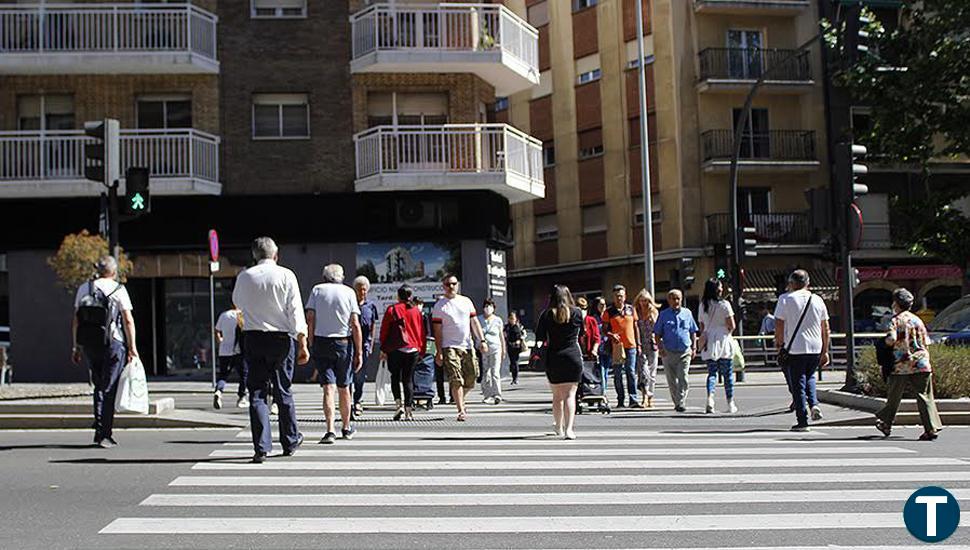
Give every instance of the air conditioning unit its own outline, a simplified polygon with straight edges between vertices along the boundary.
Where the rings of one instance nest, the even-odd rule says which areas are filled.
[[[439,205],[433,201],[423,200],[401,200],[396,202],[396,226],[401,229],[428,228],[438,228],[440,225],[440,216]]]

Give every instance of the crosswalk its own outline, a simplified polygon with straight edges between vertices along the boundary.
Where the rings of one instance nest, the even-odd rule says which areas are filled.
[[[186,546],[213,547],[236,545],[247,535],[271,536],[263,546],[281,548],[302,545],[318,547],[559,548],[663,547],[678,548],[784,548],[838,545],[845,548],[904,547],[914,542],[904,528],[901,509],[912,490],[927,485],[944,485],[963,502],[970,502],[970,460],[930,455],[914,443],[895,440],[877,441],[856,437],[854,429],[826,428],[807,434],[766,431],[674,432],[612,428],[582,433],[577,441],[561,441],[540,428],[521,426],[506,431],[460,427],[426,430],[413,426],[363,428],[356,439],[330,446],[315,445],[322,432],[305,430],[306,442],[295,457],[272,456],[265,464],[250,464],[249,431],[241,431],[125,515],[105,525],[102,536],[136,535],[146,537],[178,536]],[[970,526],[965,518],[950,547],[970,544]]]

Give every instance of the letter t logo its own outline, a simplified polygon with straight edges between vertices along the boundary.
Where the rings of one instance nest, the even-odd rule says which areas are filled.
[[[926,513],[927,537],[937,537],[937,505],[946,504],[948,500],[946,495],[935,496],[923,495],[916,497],[915,502],[919,504],[926,504]]]

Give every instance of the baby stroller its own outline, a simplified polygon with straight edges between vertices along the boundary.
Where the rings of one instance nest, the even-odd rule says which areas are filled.
[[[435,364],[433,355],[426,355],[417,361],[414,367],[412,379],[413,383],[413,392],[414,406],[423,408],[429,411],[433,409],[436,395],[435,384]]]
[[[601,371],[600,367],[595,360],[584,360],[583,364],[581,380],[577,390],[577,414],[583,414],[588,407],[589,411],[594,409],[603,414],[611,414],[611,409],[609,403],[604,394],[604,387],[602,383]]]

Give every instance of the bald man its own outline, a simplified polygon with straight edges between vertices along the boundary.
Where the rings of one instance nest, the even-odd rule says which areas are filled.
[[[684,296],[680,290],[674,289],[667,293],[668,308],[661,311],[654,327],[654,333],[658,338],[660,355],[663,359],[664,371],[676,412],[686,412],[686,401],[689,389],[688,376],[690,363],[696,354],[696,344],[698,328],[691,311],[682,305]]]

